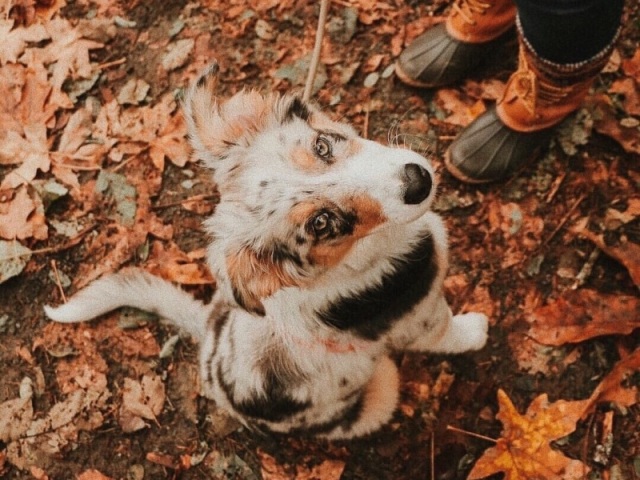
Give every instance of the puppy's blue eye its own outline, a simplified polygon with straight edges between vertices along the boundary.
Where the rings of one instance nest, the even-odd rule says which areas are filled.
[[[328,230],[329,226],[329,213],[324,212],[314,217],[312,224],[313,229],[316,234],[320,235],[324,233]]]
[[[332,146],[329,140],[322,136],[317,136],[314,146],[314,151],[320,158],[324,159],[328,159],[332,157]]]

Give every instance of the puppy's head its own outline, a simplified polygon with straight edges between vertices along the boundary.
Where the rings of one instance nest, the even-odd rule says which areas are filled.
[[[312,105],[295,96],[263,95],[245,90],[224,101],[217,100],[215,87],[217,68],[214,64],[195,82],[186,96],[185,109],[191,142],[197,157],[213,170],[221,196],[221,201],[209,223],[222,258],[209,258],[218,274],[226,273],[240,305],[253,312],[264,313],[262,300],[282,288],[309,285],[328,270],[337,266],[354,251],[362,239],[416,221],[427,212],[435,194],[433,169],[425,158],[409,150],[388,147],[360,138],[350,126],[332,120]]]

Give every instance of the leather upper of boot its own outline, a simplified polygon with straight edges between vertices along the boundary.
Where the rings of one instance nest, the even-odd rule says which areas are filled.
[[[452,38],[465,43],[484,43],[495,39],[507,31],[513,25],[516,15],[516,7],[512,0],[456,0],[453,4],[450,12],[446,20],[447,31]]]
[[[539,57],[521,34],[520,36],[520,48],[517,71],[508,80],[503,96],[497,102],[497,114],[504,124],[516,131],[525,132],[537,131],[554,126],[581,106],[595,79],[607,62],[613,47],[613,43],[592,59],[572,65],[555,64]]]

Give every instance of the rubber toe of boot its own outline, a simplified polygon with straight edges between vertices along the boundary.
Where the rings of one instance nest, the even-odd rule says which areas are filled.
[[[450,36],[446,29],[445,23],[441,23],[429,29],[413,41],[401,54],[396,64],[396,74],[401,81],[411,86],[428,88],[452,84],[464,79],[468,74],[480,64],[487,52],[488,43],[473,44],[459,41]]]
[[[553,129],[549,128],[543,130],[523,133],[510,129],[501,121],[494,106],[476,119],[463,130],[450,146],[445,155],[445,166],[450,173],[460,180],[469,183],[483,183],[504,180],[516,173],[537,156],[542,149],[546,148],[551,140]]]

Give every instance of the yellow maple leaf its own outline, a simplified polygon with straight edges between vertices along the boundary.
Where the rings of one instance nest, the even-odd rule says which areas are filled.
[[[577,480],[583,478],[590,468],[580,461],[568,458],[558,451],[551,448],[550,442],[568,435],[575,430],[576,424],[590,404],[589,400],[575,401],[560,400],[550,404],[547,395],[543,394],[534,399],[524,415],[520,414],[504,391],[498,390],[498,400],[500,409],[497,417],[504,425],[502,436],[493,447],[488,449],[478,461],[468,476],[468,480],[480,479],[499,472],[504,472],[506,480]]]

